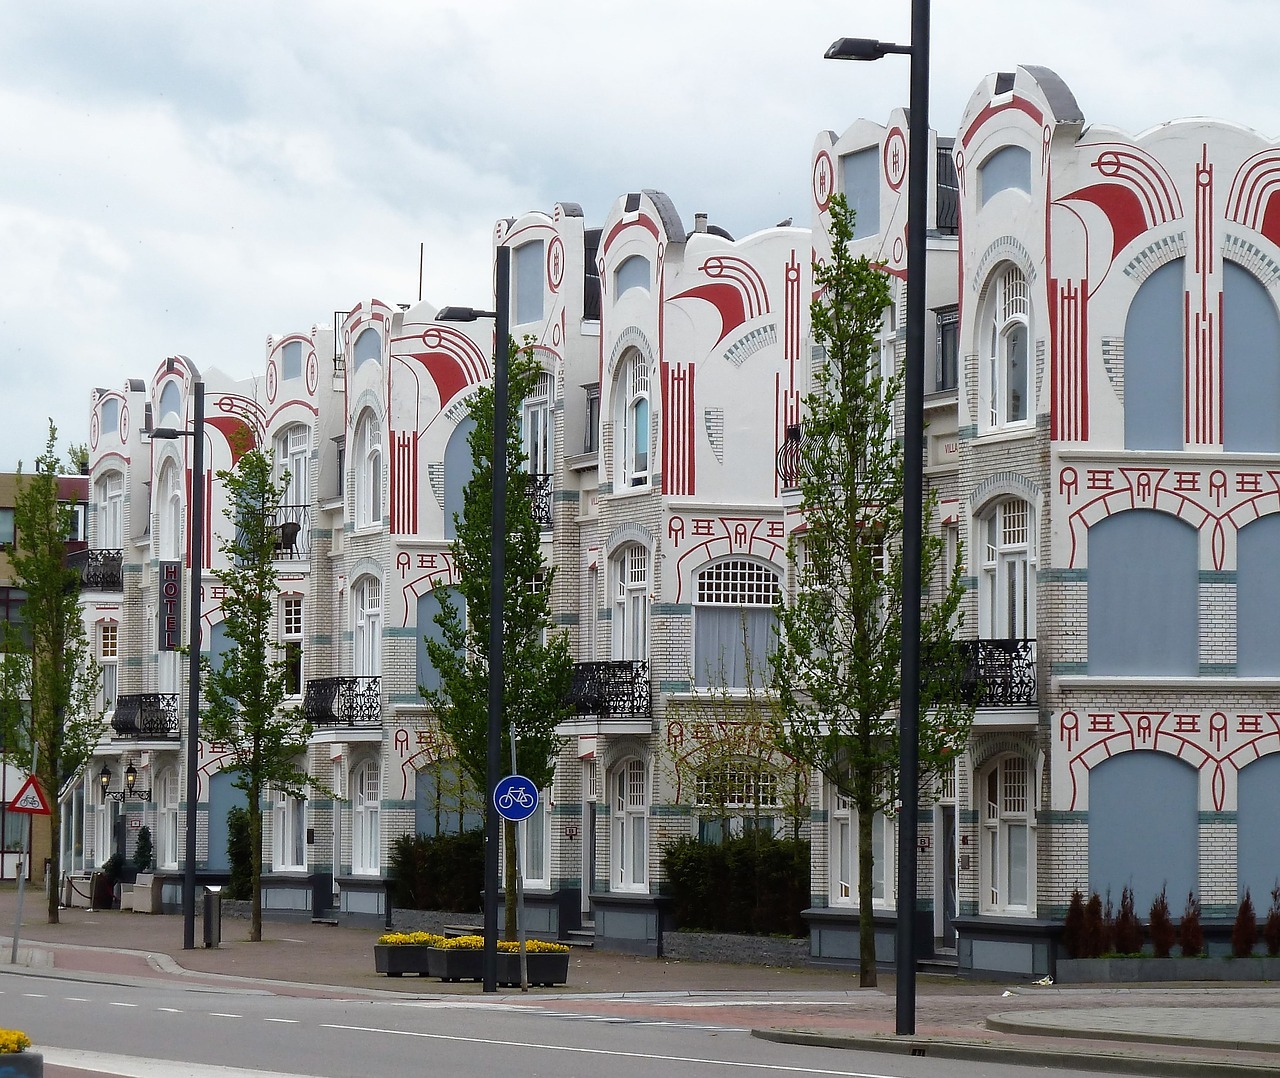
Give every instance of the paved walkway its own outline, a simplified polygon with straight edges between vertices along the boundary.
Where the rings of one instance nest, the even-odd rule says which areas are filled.
[[[923,976],[917,981],[916,1036],[896,1037],[894,979],[883,974],[876,989],[858,989],[854,973],[821,969],[789,969],[638,958],[575,948],[567,987],[485,995],[475,983],[446,984],[415,977],[385,978],[372,971],[376,929],[268,921],[263,943],[247,943],[248,922],[227,918],[220,949],[184,950],[182,917],[115,911],[62,910],[60,925],[47,925],[43,893],[35,889],[26,897],[18,965],[25,974],[120,984],[164,983],[168,988],[192,991],[268,992],[279,995],[337,998],[415,998],[423,1002],[469,996],[478,1007],[494,1002],[594,1014],[743,1026],[768,1039],[956,1058],[984,1058],[1024,1066],[1070,1065],[1125,1073],[1255,1075],[1280,1073],[1280,985],[1085,986],[1062,988],[1015,983],[989,984]],[[0,886],[0,968],[8,968],[16,906],[14,889]],[[46,1066],[47,1078],[78,1078],[91,1072]]]

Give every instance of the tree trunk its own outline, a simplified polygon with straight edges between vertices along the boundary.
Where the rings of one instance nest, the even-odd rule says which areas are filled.
[[[262,938],[262,882],[261,877],[262,855],[262,826],[261,791],[255,786],[250,789],[248,798],[251,862],[251,923],[249,941],[260,942]]]
[[[61,837],[60,832],[61,808],[55,793],[54,797],[47,795],[50,805],[50,827],[51,831],[50,854],[50,879],[47,897],[47,924],[58,924],[60,919],[60,889],[59,885],[60,873],[60,847]],[[33,821],[29,834],[33,836]]]
[[[873,811],[858,810],[858,891],[859,901],[860,987],[877,987],[877,975],[873,913],[873,886],[874,852],[872,844]]]
[[[512,821],[504,819],[504,885],[505,897],[504,938],[513,941],[517,938],[517,889],[516,870],[517,866],[516,853],[516,824]]]

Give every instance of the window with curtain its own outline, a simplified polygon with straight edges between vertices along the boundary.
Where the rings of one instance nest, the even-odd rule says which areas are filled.
[[[979,781],[982,834],[981,851],[982,907],[984,911],[1025,913],[1034,910],[1035,820],[1030,766],[1024,757],[1013,755],[1003,757],[987,768]]]
[[[550,825],[551,819],[550,804],[551,788],[539,792],[539,800],[533,814],[526,820],[519,823],[519,850],[522,872],[526,885],[536,888],[550,888]]]
[[[612,776],[613,808],[611,858],[613,886],[617,890],[648,891],[647,860],[648,774],[644,761],[633,758],[617,768]]]
[[[980,414],[987,429],[998,429],[1027,422],[1031,418],[1030,339],[1030,303],[1027,282],[1022,270],[1006,264],[988,285],[984,316],[985,338],[982,342],[984,353],[980,383],[981,406]]]
[[[781,595],[778,572],[768,564],[746,559],[730,559],[711,564],[699,572],[695,579],[694,628],[694,685],[741,688],[766,685],[769,678],[769,657],[776,648],[776,616],[773,608]]]
[[[352,841],[352,869],[354,874],[377,875],[380,871],[380,776],[377,761],[367,761],[359,766],[352,777],[351,792],[353,826]]]
[[[381,676],[382,612],[382,585],[380,580],[370,575],[359,578],[353,590],[354,619],[353,632],[353,671],[356,676]]]
[[[648,657],[649,577],[649,551],[639,544],[628,544],[615,553],[611,559],[614,593],[612,616],[612,658],[616,660],[630,660],[645,661]]]

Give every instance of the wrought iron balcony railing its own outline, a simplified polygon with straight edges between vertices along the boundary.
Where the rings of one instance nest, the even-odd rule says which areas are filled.
[[[570,691],[570,701],[579,715],[594,715],[604,718],[621,718],[648,717],[652,715],[651,689],[647,662],[634,660],[575,663]]]
[[[529,473],[529,493],[532,503],[533,520],[543,528],[550,528],[553,523],[553,503],[552,499],[553,477],[552,473]]]
[[[790,424],[786,427],[783,445],[776,455],[776,467],[782,490],[791,491],[799,489],[801,482],[805,477],[805,451],[811,438],[805,431],[803,424]]]
[[[82,587],[86,590],[115,591],[123,591],[123,549],[88,549],[77,553],[76,558],[81,564]]]
[[[111,723],[116,737],[144,740],[177,740],[179,736],[178,709],[178,694],[158,693],[124,694],[118,697]]]
[[[1034,638],[1010,638],[957,641],[964,655],[963,684],[975,706],[992,708],[1034,707],[1038,701],[1038,693]]]
[[[303,718],[313,726],[377,726],[382,722],[381,680],[379,676],[348,676],[310,679],[306,683],[303,701]]]
[[[272,516],[271,525],[275,533],[275,558],[280,559],[308,559],[311,554],[311,536],[310,505],[281,505]]]

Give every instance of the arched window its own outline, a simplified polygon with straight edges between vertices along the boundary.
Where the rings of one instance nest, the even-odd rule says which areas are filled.
[[[95,498],[97,510],[96,549],[117,550],[122,548],[123,524],[123,476],[118,472],[108,472],[99,478],[95,486]]]
[[[1031,191],[1031,155],[1026,148],[1011,145],[1000,148],[987,157],[980,165],[978,171],[981,202],[984,206],[997,192],[1012,189],[1027,193]]]
[[[310,500],[309,486],[310,470],[310,432],[306,424],[293,424],[276,435],[274,449],[277,472],[281,478],[287,473],[288,479],[281,506],[300,508],[309,506]]]
[[[302,342],[297,340],[285,342],[281,349],[281,374],[282,380],[291,380],[300,377],[302,373]]]
[[[179,810],[180,796],[179,771],[177,767],[170,767],[161,772],[156,783],[157,792],[153,795],[158,803],[158,841],[156,849],[156,863],[158,867],[176,867],[179,859]]]
[[[742,688],[763,686],[769,679],[769,657],[776,648],[776,616],[773,607],[780,597],[779,573],[768,564],[747,559],[730,559],[712,563],[697,574],[695,585],[694,631],[694,684],[700,686]]]
[[[988,286],[983,323],[985,338],[980,342],[985,354],[980,379],[980,416],[986,429],[998,429],[1027,422],[1032,414],[1029,343],[1030,337],[1030,306],[1027,282],[1021,270],[1007,264]]]
[[[183,496],[180,469],[175,461],[169,460],[162,465],[159,479],[157,504],[159,529],[158,544],[160,560],[176,560],[181,558],[184,517]]]
[[[1276,884],[1280,862],[1280,828],[1276,828],[1276,820],[1280,818],[1280,754],[1272,753],[1250,763],[1241,769],[1238,780],[1237,866],[1237,890],[1241,899],[1246,888],[1250,889],[1256,908]]]
[[[355,676],[373,677],[381,675],[382,611],[382,585],[380,580],[372,576],[362,576],[353,587],[353,666]]]
[[[1031,766],[1021,755],[1006,755],[994,762],[979,776],[978,793],[981,832],[980,843],[981,905],[985,912],[1029,913],[1035,909],[1035,800]]]
[[[1155,270],[1141,285],[1131,302],[1126,318],[1124,334],[1124,444],[1126,449],[1179,450],[1184,447],[1184,348],[1183,331],[1184,259],[1177,258]]]
[[[649,598],[649,552],[641,544],[627,544],[619,549],[611,559],[610,565],[614,595],[612,614],[612,657],[616,660],[647,661]]]
[[[759,758],[735,758],[710,764],[698,772],[695,787],[695,805],[698,819],[699,841],[718,844],[726,838],[757,830],[770,834],[774,833],[776,815],[782,806],[777,772]]]
[[[1118,513],[1094,524],[1088,531],[1088,573],[1087,596],[1088,672],[1094,674],[1141,676],[1165,675],[1194,676],[1199,672],[1198,623],[1198,553],[1196,528],[1178,518],[1154,510],[1135,509]]]
[[[624,259],[618,266],[615,272],[614,298],[616,299],[632,288],[641,288],[647,290],[651,287],[651,266],[649,260],[641,255],[633,255]]]
[[[1014,498],[999,502],[978,519],[982,574],[980,580],[979,634],[981,639],[1027,639],[1035,636],[1035,591],[1034,514],[1029,502]]]
[[[382,523],[384,490],[381,423],[371,410],[365,410],[361,415],[356,427],[355,446],[355,524],[357,528],[368,528],[377,527]]]
[[[352,351],[354,368],[358,370],[366,362],[380,363],[382,356],[382,342],[378,331],[372,327],[367,327],[356,338]]]
[[[380,871],[380,809],[381,791],[378,761],[370,760],[358,765],[352,777],[351,786],[352,818],[352,870],[354,874],[377,875]]]
[[[554,380],[551,374],[543,371],[538,377],[535,387],[523,404],[522,413],[522,433],[523,447],[527,460],[526,469],[532,474],[550,476],[554,470],[554,423],[553,418]]]
[[[616,490],[649,485],[650,479],[650,434],[649,363],[638,353],[633,352],[624,362],[619,372],[615,394],[615,422]]]
[[[612,808],[612,836],[611,857],[613,889],[627,891],[648,891],[647,852],[647,822],[649,802],[648,771],[643,760],[631,759],[617,767],[611,776]]]
[[[460,421],[449,438],[444,455],[444,538],[451,541],[457,537],[457,521],[463,515],[465,487],[474,473],[474,462],[470,437],[475,428],[475,420],[467,416]]]
[[[182,425],[181,411],[182,397],[180,383],[176,379],[167,381],[161,391],[159,399],[159,420],[156,425],[160,427],[177,427]]]
[[[285,791],[273,788],[270,792],[272,803],[272,867],[274,871],[293,871],[302,870],[306,867],[305,844],[305,799],[289,795]]]
[[[830,831],[831,852],[830,899],[833,905],[857,906],[859,899],[859,852],[858,813],[849,800],[832,787],[828,790],[832,805]],[[872,820],[872,904],[877,907],[893,907],[896,902],[895,878],[896,822],[887,818],[883,812],[876,812]]]
[[[101,418],[101,434],[112,434],[119,432],[120,408],[120,400],[115,397],[108,397],[102,401],[100,410]]]

